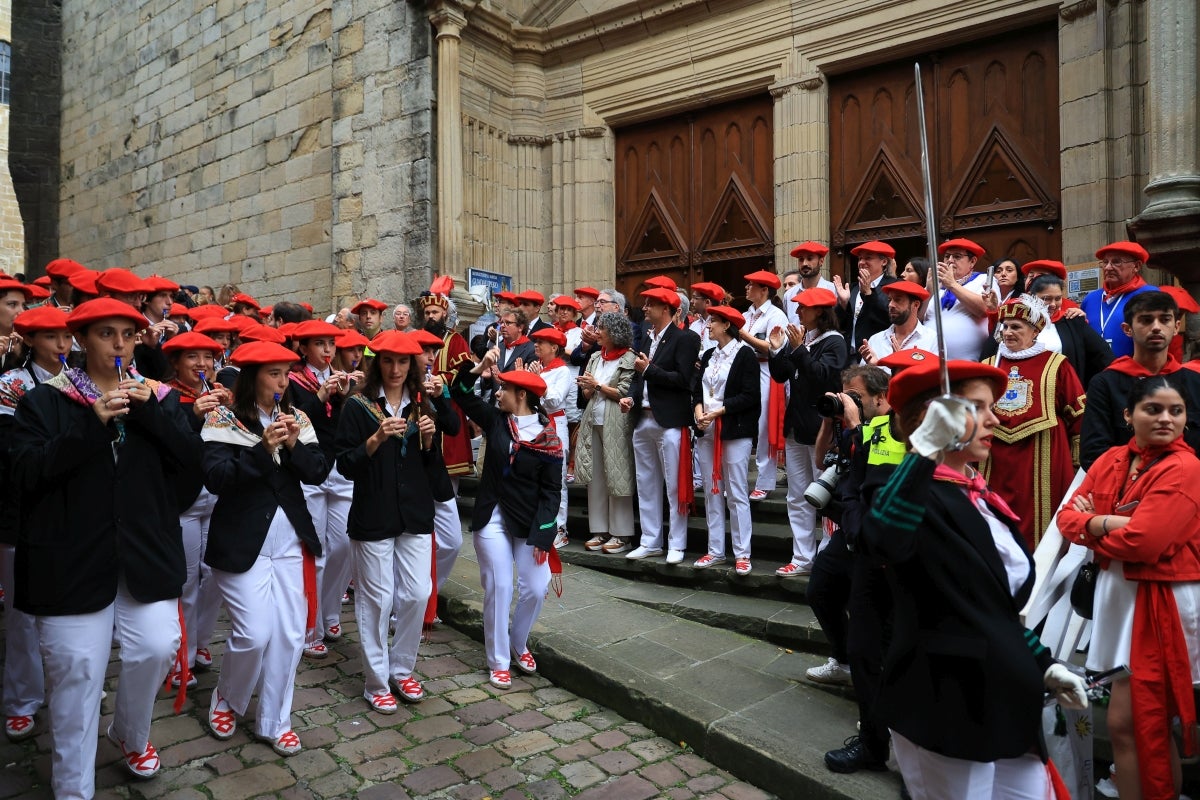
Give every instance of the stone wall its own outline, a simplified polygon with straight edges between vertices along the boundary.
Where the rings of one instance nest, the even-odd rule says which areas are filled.
[[[10,125],[10,108],[7,103],[0,106],[0,271],[10,275],[23,272],[26,258],[23,227],[21,213],[8,164],[8,148]],[[0,41],[12,42],[12,27],[11,4],[6,0],[0,0]]]

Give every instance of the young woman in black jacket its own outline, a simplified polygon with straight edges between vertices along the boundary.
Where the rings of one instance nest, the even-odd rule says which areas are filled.
[[[744,324],[744,316],[729,306],[709,307],[708,335],[716,345],[703,353],[693,395],[697,454],[705,495],[705,510],[709,533],[707,552],[693,563],[696,568],[705,568],[725,562],[725,507],[729,507],[730,525],[736,573],[745,574],[751,570],[751,523],[748,476],[753,441],[758,429],[760,409],[760,372],[754,350],[739,339],[738,333]]]
[[[354,486],[348,528],[356,580],[354,597],[365,679],[364,697],[374,710],[392,715],[398,707],[391,686],[406,700],[414,703],[424,698],[424,689],[414,676],[425,608],[431,591],[432,535],[434,524],[434,492],[430,482],[442,460],[433,445],[436,426],[434,407],[423,393],[422,375],[415,365],[422,348],[410,334],[388,330],[375,337],[361,393],[353,394],[344,406],[336,437],[337,467]],[[388,643],[389,619],[395,615],[395,629],[390,649]]]
[[[511,663],[526,675],[536,672],[536,662],[528,649],[528,635],[539,615],[551,577],[551,561],[558,561],[553,545],[556,534],[562,472],[563,449],[552,422],[540,411],[538,399],[546,390],[545,382],[536,374],[518,370],[500,374],[494,409],[471,391],[479,374],[493,367],[499,356],[497,348],[490,349],[478,365],[463,363],[451,388],[451,396],[469,418],[482,428],[488,443],[471,523],[485,596],[484,605],[485,648],[492,685],[503,690],[511,687]],[[512,598],[514,563],[517,571],[517,601],[510,630],[508,613]]]
[[[267,742],[282,756],[297,754],[302,746],[290,723],[295,671],[301,657],[306,631],[316,623],[315,559],[322,550],[303,495],[302,484],[317,485],[324,480],[329,469],[308,417],[292,405],[287,372],[296,359],[294,352],[270,341],[239,345],[229,359],[238,369],[232,412],[222,407],[209,414],[202,429],[205,486],[218,497],[212,516],[205,557],[229,613],[231,629],[209,712],[209,728],[218,739],[229,739],[236,730],[236,715],[244,714],[256,687],[260,687],[254,735]]]

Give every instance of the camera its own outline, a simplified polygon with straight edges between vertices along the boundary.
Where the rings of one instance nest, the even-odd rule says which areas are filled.
[[[816,406],[818,413],[822,416],[832,418],[842,417],[845,413],[844,403],[836,396],[829,394],[823,394],[817,400]],[[861,419],[864,415],[863,401],[855,395],[851,393],[849,396],[854,402],[858,409]]]
[[[806,489],[803,496],[806,501],[818,511],[823,510],[827,507],[832,499],[834,490],[843,474],[848,470],[849,464],[837,453],[831,452],[826,455],[823,464],[824,469],[821,473]],[[837,398],[821,398],[831,400],[841,406]]]

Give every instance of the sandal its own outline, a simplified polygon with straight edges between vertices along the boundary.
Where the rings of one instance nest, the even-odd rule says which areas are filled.
[[[383,692],[365,696],[372,709],[382,714],[394,714],[397,710],[398,705],[395,697],[389,692]]]

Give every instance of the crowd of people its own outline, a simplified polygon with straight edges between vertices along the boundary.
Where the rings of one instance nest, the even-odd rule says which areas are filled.
[[[199,668],[220,670],[206,718],[214,737],[230,738],[257,693],[253,734],[287,757],[302,749],[291,723],[293,676],[301,658],[321,659],[342,635],[343,605],[352,601],[364,666],[363,702],[384,715],[426,696],[415,675],[422,630],[437,622],[437,596],[463,543],[457,496],[462,475],[480,476],[470,521],[483,589],[487,680],[500,691],[538,668],[529,639],[548,591],[561,591],[559,550],[568,546],[568,485],[586,486],[589,552],[752,573],[753,509],[784,479],[793,558],[773,571],[782,579],[808,575],[808,596],[833,654],[807,676],[817,682],[852,684],[860,709],[859,733],[825,755],[831,771],[885,770],[890,745],[913,797],[1044,797],[1056,779],[1040,733],[1045,692],[1070,709],[1086,705],[1085,680],[1052,657],[1017,616],[1033,585],[1032,551],[1056,516],[1066,538],[1093,549],[1100,569],[1089,669],[1132,668],[1113,688],[1109,719],[1121,797],[1174,797],[1179,787],[1178,755],[1194,750],[1192,684],[1200,681],[1200,525],[1197,521],[1200,368],[1181,360],[1183,314],[1200,310],[1186,293],[1141,279],[1149,255],[1135,242],[1113,242],[1097,251],[1104,285],[1075,304],[1066,297],[1063,263],[1001,258],[985,270],[983,247],[964,238],[941,243],[936,265],[916,257],[900,265],[885,241],[855,246],[856,276],[824,279],[826,246],[812,241],[794,247],[795,271],[751,271],[740,288],[651,277],[633,301],[611,286],[547,298],[535,290],[493,295],[494,325],[465,337],[445,276],[405,305],[365,298],[320,320],[303,301],[263,305],[236,287],[190,287],[116,268],[98,272],[59,258],[35,284],[0,277],[0,422],[6,502],[0,561],[8,620],[2,703],[7,737],[18,741],[38,731],[36,712],[48,701],[56,797],[92,797],[101,690],[113,641],[122,666],[110,736],[134,776],[152,777],[160,768],[149,725],[155,694],[164,681],[184,697]],[[709,534],[703,552],[688,560],[688,520],[701,496]],[[940,316],[952,396],[943,395],[935,319]],[[210,646],[222,607],[231,626],[219,661]],[[1077,468],[1089,471],[1081,489],[1066,498]],[[1175,716],[1186,734],[1178,747],[1170,735]]]

